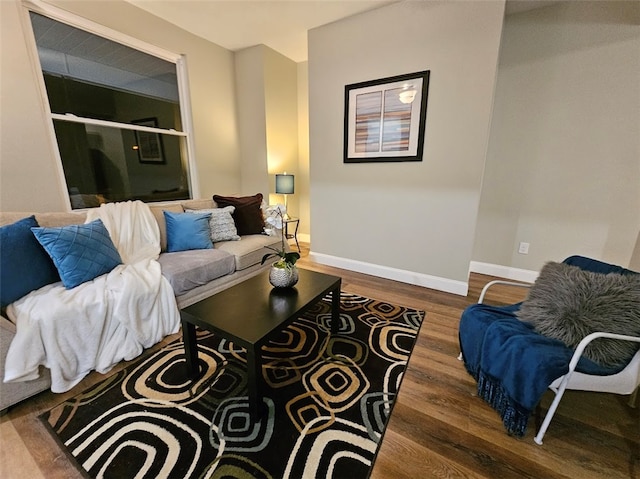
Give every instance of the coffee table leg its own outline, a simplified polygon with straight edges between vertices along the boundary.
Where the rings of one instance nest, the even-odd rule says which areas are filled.
[[[197,379],[200,373],[198,361],[198,352],[195,325],[186,321],[182,321],[183,338],[187,370],[189,377],[193,380]]]
[[[340,304],[341,280],[337,286],[332,292],[332,307],[331,330],[331,334],[336,334],[339,330]]]
[[[260,373],[261,368],[260,361],[260,356],[253,347],[247,349],[247,360],[248,382],[248,392],[249,410],[251,418],[255,421],[259,421],[261,416],[262,406],[261,380]]]

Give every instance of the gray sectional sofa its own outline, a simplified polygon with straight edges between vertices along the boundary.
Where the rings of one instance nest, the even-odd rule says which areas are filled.
[[[261,234],[243,236],[237,241],[225,241],[214,243],[214,249],[173,252],[166,252],[166,228],[163,211],[178,213],[183,211],[215,208],[217,206],[211,198],[200,200],[180,200],[149,204],[159,226],[162,251],[158,260],[161,265],[162,271],[174,290],[178,307],[183,308],[199,301],[257,274],[270,266],[260,264],[263,255],[272,251],[266,247],[281,248],[281,237]],[[0,411],[50,387],[50,381],[47,369],[41,367],[41,376],[36,380],[12,383],[3,383],[5,358],[12,339],[15,335],[16,327],[6,316],[0,316]],[[50,227],[84,223],[86,218],[86,210],[67,213],[0,212],[0,226],[13,223],[34,213],[39,226]]]

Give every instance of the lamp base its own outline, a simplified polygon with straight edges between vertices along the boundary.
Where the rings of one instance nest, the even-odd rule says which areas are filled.
[[[284,204],[285,212],[283,215],[283,220],[287,221],[291,218],[290,217],[288,213],[287,196],[289,195],[285,194],[284,195]]]

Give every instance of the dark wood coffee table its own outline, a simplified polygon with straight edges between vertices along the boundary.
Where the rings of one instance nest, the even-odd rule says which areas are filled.
[[[198,348],[196,334],[196,326],[232,341],[247,350],[248,394],[250,414],[254,420],[259,419],[263,404],[261,365],[261,348],[270,338],[272,334],[282,330],[327,294],[332,293],[331,333],[335,334],[338,330],[340,307],[341,278],[299,268],[299,281],[293,288],[281,289],[274,289],[269,282],[267,271],[181,310],[181,317],[187,369],[192,380],[197,380],[201,374],[198,361]]]

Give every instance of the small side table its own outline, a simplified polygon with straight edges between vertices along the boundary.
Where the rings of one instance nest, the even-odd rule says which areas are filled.
[[[287,239],[294,239],[299,253],[301,252],[297,237],[297,235],[299,224],[299,218],[290,217],[284,220],[284,234]],[[295,228],[293,233],[289,233],[289,224],[295,224]]]

